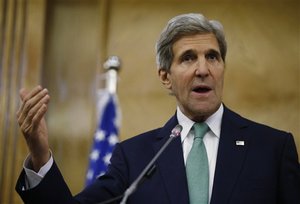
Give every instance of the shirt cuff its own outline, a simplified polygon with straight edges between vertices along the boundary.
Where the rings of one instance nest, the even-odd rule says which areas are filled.
[[[33,188],[37,186],[42,180],[47,173],[51,168],[53,164],[53,159],[51,151],[50,154],[51,154],[50,158],[47,163],[43,166],[42,166],[38,172],[35,172],[32,167],[31,161],[31,157],[32,156],[28,155],[24,162],[23,167],[26,175],[25,178],[25,182],[26,186],[24,190],[32,189]]]

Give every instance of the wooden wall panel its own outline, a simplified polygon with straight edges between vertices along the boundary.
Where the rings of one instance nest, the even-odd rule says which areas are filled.
[[[43,16],[44,12],[45,1],[29,0],[20,0],[18,1],[4,0],[1,3],[1,35],[0,43],[1,47],[0,58],[1,73],[0,78],[1,82],[0,91],[1,95],[0,108],[0,152],[0,168],[0,204],[22,203],[20,199],[16,194],[14,190],[16,179],[21,170],[24,157],[27,153],[26,145],[22,139],[16,121],[16,113],[20,102],[18,94],[20,87],[30,88],[40,82],[41,66],[43,43],[43,30],[44,20]]]
[[[85,175],[87,170],[88,158],[93,135],[96,126],[95,121],[95,93],[97,86],[97,74],[100,70],[101,66],[99,59],[103,54],[99,47],[103,46],[100,42],[101,33],[99,28],[103,26],[100,22],[102,14],[99,13],[102,5],[100,1],[91,0],[87,1],[54,1],[48,2],[47,15],[45,48],[45,60],[43,74],[43,86],[48,88],[51,98],[47,118],[51,148],[54,153],[54,156],[63,174],[73,193],[77,193],[84,187]]]

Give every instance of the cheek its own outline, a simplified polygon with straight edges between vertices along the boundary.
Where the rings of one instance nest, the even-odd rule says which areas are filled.
[[[215,72],[212,73],[213,78],[216,86],[216,90],[217,88],[219,93],[220,90],[221,92],[223,88],[224,78],[224,69],[222,68],[218,69],[216,69]]]
[[[221,96],[223,89],[224,79],[224,75],[223,74],[219,75],[216,79],[216,86],[219,93]]]
[[[180,75],[176,75],[175,77],[173,74],[172,78],[170,78],[171,85],[170,88],[175,95],[179,96],[183,96],[187,86],[186,81],[184,78],[184,76]]]

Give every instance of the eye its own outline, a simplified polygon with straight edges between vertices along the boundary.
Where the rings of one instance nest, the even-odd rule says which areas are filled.
[[[218,57],[214,54],[210,54],[206,55],[206,58],[210,60],[216,60],[217,58]]]
[[[195,60],[196,58],[197,60],[197,55],[196,55],[192,53],[184,53],[186,54],[182,55],[181,60],[181,62],[191,62]]]
[[[205,55],[205,58],[210,61],[219,61],[220,57],[220,54],[218,52],[214,51],[211,51]]]

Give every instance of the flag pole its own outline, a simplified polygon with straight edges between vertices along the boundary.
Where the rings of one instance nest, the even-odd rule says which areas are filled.
[[[121,64],[119,58],[116,56],[112,56],[107,59],[103,65],[103,67],[107,71],[103,74],[105,81],[105,89],[97,89],[97,113],[98,117],[97,122],[97,128],[94,134],[93,142],[91,150],[89,156],[89,164],[86,175],[86,180],[85,185],[87,186],[94,182],[96,178],[104,174],[110,161],[111,154],[115,145],[119,141],[118,137],[120,124],[120,111],[118,106],[117,93],[118,72]]]
[[[106,69],[106,82],[105,87],[108,92],[112,94],[115,94],[117,90],[118,74],[119,71],[121,67],[121,63],[119,58],[116,56],[110,56],[105,62],[103,65],[104,69]]]

